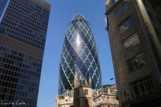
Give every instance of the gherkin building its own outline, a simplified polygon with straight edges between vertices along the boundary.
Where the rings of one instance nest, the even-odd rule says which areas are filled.
[[[75,76],[77,73],[80,77],[89,82],[90,80],[90,86],[92,89],[96,89],[100,87],[101,85],[101,75],[99,62],[97,53],[96,48],[96,44],[91,30],[89,24],[85,19],[83,16],[77,15],[79,16],[75,16],[71,22],[67,31],[65,34],[64,43],[62,52],[61,57],[59,76],[59,88],[58,90],[59,94],[62,94],[68,90],[72,90],[74,88],[74,84]]]

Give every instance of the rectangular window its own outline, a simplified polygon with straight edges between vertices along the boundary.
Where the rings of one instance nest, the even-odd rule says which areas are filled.
[[[149,75],[148,77],[146,77],[142,79],[131,84],[132,90],[133,88],[133,93],[134,95],[132,96],[137,97],[147,95],[152,93],[153,89],[154,88],[153,83]]]
[[[126,13],[129,8],[128,4],[125,0],[124,3],[118,8],[113,12],[112,12],[111,16],[112,15],[116,17],[120,17],[125,13]],[[118,0],[115,0],[116,3]]]
[[[84,95],[88,95],[88,90],[86,88],[84,91]]]
[[[144,67],[145,63],[145,58],[143,53],[139,53],[141,54],[138,54],[134,57],[129,60],[128,61],[129,72],[133,72],[139,70],[140,70]]]
[[[138,35],[139,34],[135,33],[129,37],[124,41],[123,46],[126,48],[132,47],[137,45],[140,44],[140,40]]]
[[[126,18],[124,21],[123,20],[119,26],[120,33],[123,33],[127,31],[132,28],[134,28],[134,19],[133,21],[132,17],[130,17]]]

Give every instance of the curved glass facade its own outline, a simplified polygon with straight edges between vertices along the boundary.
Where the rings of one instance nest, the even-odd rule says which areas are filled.
[[[83,16],[75,16],[70,25],[65,35],[65,38],[63,47],[63,51],[61,56],[60,69],[59,89],[59,94],[63,94],[66,90],[72,90],[74,87],[74,80],[76,72],[80,75],[78,76],[84,79],[82,80],[90,81],[89,85],[90,83],[91,88],[95,89],[101,86],[101,76],[100,67],[96,50],[96,45],[93,34],[92,33],[88,23]]]

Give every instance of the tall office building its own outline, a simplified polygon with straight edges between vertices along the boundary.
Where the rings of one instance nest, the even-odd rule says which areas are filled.
[[[59,94],[61,94],[65,92],[66,90],[70,90],[74,89],[74,84],[75,74],[79,75],[80,80],[83,80],[88,81],[89,85],[90,84],[92,85],[90,87],[95,89],[96,88],[100,87],[101,83],[101,76],[100,67],[96,50],[96,46],[95,42],[94,37],[88,23],[85,19],[84,17],[77,15],[79,16],[75,16],[70,25],[65,35],[62,56],[61,54],[60,70],[59,89]]]
[[[108,33],[109,31],[109,36],[111,47],[113,60],[115,71],[117,85],[119,92],[119,100],[123,107],[161,107],[161,36],[160,38],[161,32],[161,13],[160,15],[161,7],[161,1],[159,0],[107,0],[106,3],[107,27]]]
[[[48,3],[43,0],[0,0],[0,106],[11,107],[18,107],[16,106],[25,107],[36,107],[38,93],[40,76],[41,72],[42,60],[45,42],[48,23],[49,13],[50,7]]]

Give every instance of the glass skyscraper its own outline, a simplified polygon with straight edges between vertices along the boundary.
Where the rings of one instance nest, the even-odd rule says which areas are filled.
[[[50,6],[45,0],[0,0],[0,107],[36,107],[38,93],[40,76],[41,72],[42,60],[45,42],[49,16]]]
[[[79,16],[75,16],[70,24],[69,28],[65,34],[63,49],[63,51],[61,56],[60,69],[59,88],[59,94],[63,94],[64,92],[68,90],[72,90],[74,88],[74,84],[75,76],[77,73],[81,79],[88,81],[88,84],[89,82],[91,88],[95,89],[101,86],[101,75],[99,62],[97,53],[96,48],[96,44],[92,32],[88,23],[83,16],[77,15]]]

